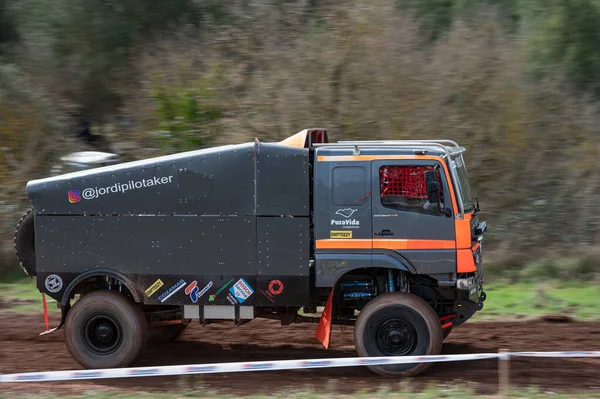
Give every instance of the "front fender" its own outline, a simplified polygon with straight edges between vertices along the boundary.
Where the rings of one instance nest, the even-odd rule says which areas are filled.
[[[396,253],[387,251],[372,254],[346,253],[320,253],[316,254],[316,266],[315,287],[333,287],[342,276],[353,270],[364,268],[380,268],[400,270],[415,273],[414,267],[407,261]]]

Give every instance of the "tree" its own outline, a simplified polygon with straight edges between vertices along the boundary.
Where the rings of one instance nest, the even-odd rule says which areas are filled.
[[[23,0],[19,10],[19,30],[30,52],[37,73],[46,75],[59,95],[76,106],[81,114],[97,118],[113,112],[121,103],[119,89],[133,81],[129,67],[136,45],[150,40],[163,29],[182,20],[195,22],[197,16],[190,0],[108,0],[104,1],[96,0],[83,1],[73,0]]]

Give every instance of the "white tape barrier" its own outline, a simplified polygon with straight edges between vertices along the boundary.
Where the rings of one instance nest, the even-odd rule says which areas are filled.
[[[459,361],[498,358],[498,353],[483,353],[479,354],[428,356],[382,357],[364,357],[294,360],[255,362],[244,362],[186,365],[170,366],[109,369],[98,369],[75,371],[60,371],[29,373],[10,374],[0,375],[0,382],[28,382],[96,379],[178,375],[221,373],[256,371],[267,371],[320,368],[359,366],[403,364],[410,363],[439,362]]]
[[[100,379],[119,378],[202,374],[257,371],[269,371],[299,369],[384,365],[415,363],[445,362],[515,357],[519,356],[534,357],[600,357],[600,351],[586,351],[582,352],[517,352],[427,356],[383,357],[363,357],[295,360],[204,364],[152,367],[147,367],[66,371],[37,372],[0,375],[0,382],[32,382]]]
[[[600,357],[600,351],[573,351],[569,352],[565,351],[559,351],[555,352],[511,352],[507,354],[513,357],[537,357],[560,358],[573,358]]]

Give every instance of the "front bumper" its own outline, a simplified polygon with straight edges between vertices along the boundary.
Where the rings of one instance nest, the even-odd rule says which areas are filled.
[[[455,302],[454,309],[457,315],[453,321],[453,325],[458,325],[463,323],[469,319],[473,314],[483,308],[483,304],[487,297],[483,287],[482,254],[482,247],[480,241],[477,246],[473,249],[473,255],[476,266],[476,271],[470,276],[458,279],[456,284],[457,294],[457,298]]]

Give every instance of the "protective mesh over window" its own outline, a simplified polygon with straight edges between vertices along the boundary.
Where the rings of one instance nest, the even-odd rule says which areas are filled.
[[[381,197],[390,196],[398,196],[411,199],[427,199],[427,194],[425,176],[425,172],[429,170],[433,170],[433,167],[425,166],[385,166],[380,168]],[[440,179],[438,170],[437,176],[439,181]]]

